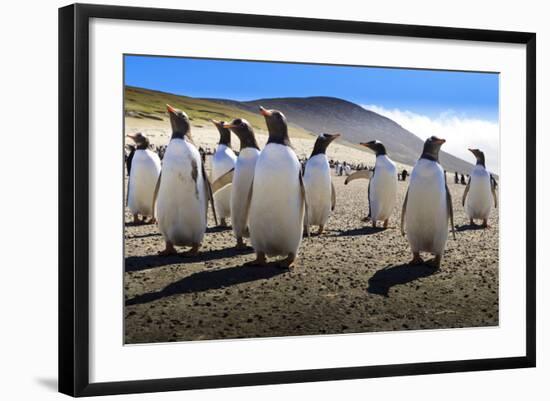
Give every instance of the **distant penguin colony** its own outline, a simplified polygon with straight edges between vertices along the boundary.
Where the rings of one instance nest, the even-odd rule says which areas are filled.
[[[247,249],[247,238],[257,257],[246,264],[258,266],[267,265],[267,258],[278,257],[277,266],[287,269],[295,266],[304,235],[309,236],[310,228],[317,227],[316,235],[322,235],[336,206],[336,193],[331,172],[332,165],[336,176],[346,174],[345,185],[357,179],[369,179],[367,191],[368,214],[364,219],[380,230],[389,228],[389,222],[396,207],[399,174],[406,181],[405,171],[399,173],[396,164],[391,160],[383,143],[377,140],[359,144],[376,154],[374,169],[362,168],[352,174],[350,164],[328,161],[327,148],[342,135],[322,133],[316,139],[310,156],[302,165],[290,142],[287,119],[281,111],[260,107],[259,112],[264,119],[268,132],[267,144],[261,151],[251,123],[241,118],[225,121],[211,120],[219,134],[219,141],[211,160],[211,176],[207,177],[204,159],[193,141],[190,119],[185,112],[167,105],[172,132],[170,140],[164,149],[162,162],[156,153],[149,150],[149,139],[141,133],[128,135],[134,143],[128,145],[129,153],[125,156],[128,176],[127,203],[135,224],[156,223],[166,245],[159,255],[178,254],[176,247],[190,248],[182,256],[197,256],[207,230],[207,215],[210,203],[216,226],[227,227],[230,219],[237,250]],[[434,257],[429,263],[440,269],[449,233],[449,224],[454,239],[453,205],[444,170],[439,162],[439,152],[446,140],[433,136],[425,141],[422,152],[411,173],[401,212],[401,234],[406,236],[412,255],[411,265],[423,263],[421,253],[431,253]],[[476,164],[468,179],[461,203],[472,226],[479,219],[483,228],[489,228],[488,221],[492,207],[497,207],[497,184],[495,178],[486,170],[484,153],[478,149],[469,149],[476,158]],[[240,148],[237,156],[231,146],[231,132],[239,138]],[[458,171],[454,181],[458,184]]]

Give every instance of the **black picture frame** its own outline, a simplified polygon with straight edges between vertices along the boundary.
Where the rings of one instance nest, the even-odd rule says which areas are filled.
[[[87,396],[274,384],[458,372],[535,367],[536,362],[536,318],[535,314],[536,242],[536,33],[439,27],[242,14],[98,5],[75,4],[59,8],[59,391],[72,396]],[[89,107],[89,23],[91,18],[169,22],[214,25],[395,36],[525,44],[526,48],[526,206],[526,328],[526,351],[524,356],[515,357],[372,366],[359,366],[339,368],[188,377],[114,382],[90,383],[89,376],[89,187],[88,113]]]

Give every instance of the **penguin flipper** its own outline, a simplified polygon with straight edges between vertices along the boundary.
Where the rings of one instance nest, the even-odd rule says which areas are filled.
[[[352,181],[358,179],[369,179],[371,178],[373,174],[371,171],[367,170],[360,170],[353,173],[346,177],[346,179],[344,183],[346,185]]]
[[[466,197],[468,192],[469,192],[471,177],[470,177],[466,186],[464,192],[462,199],[462,206],[466,205],[465,204]]]
[[[331,211],[333,211],[335,210],[336,202],[336,191],[333,183],[331,180]]]
[[[226,186],[232,183],[234,172],[234,167],[227,172],[221,176],[216,179],[211,185],[211,189],[213,194],[214,194]]]
[[[371,212],[371,206],[370,191],[371,181],[369,180],[368,188],[368,192],[367,196],[368,194],[369,210],[368,217],[370,218],[372,217]]]
[[[162,170],[159,174],[155,187],[153,195],[152,210],[153,217],[157,218],[156,217],[156,213],[155,212],[157,199],[161,181]]]
[[[490,175],[491,187],[491,191],[493,196],[495,209],[496,208],[498,207],[498,203],[496,190],[497,184],[496,180],[494,179],[492,175]]]
[[[453,237],[453,239],[456,239],[454,223],[453,212],[452,199],[451,194],[448,188],[447,184],[445,184],[446,195],[447,203],[447,207],[448,217],[450,220]]]
[[[404,227],[405,225],[405,216],[408,198],[408,188],[406,194],[402,207],[401,222],[401,235],[405,235]]]
[[[298,176],[299,174],[299,180],[301,195],[303,201],[304,207],[304,221],[303,223],[307,237],[311,236],[310,235],[309,231],[308,210],[305,188],[303,180],[303,178],[301,170],[300,170]]]
[[[207,212],[208,206],[208,201],[210,201],[211,206],[215,223],[216,226],[218,226],[218,222],[217,215],[214,202],[213,193],[211,185],[206,173],[204,164],[202,162],[201,166],[201,170],[203,178],[205,193],[207,196],[206,205],[205,209]]]

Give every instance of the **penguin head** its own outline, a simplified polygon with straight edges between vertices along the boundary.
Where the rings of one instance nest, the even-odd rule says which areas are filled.
[[[386,151],[385,147],[382,142],[381,142],[377,140],[371,140],[373,141],[359,143],[361,145],[368,148],[375,152],[376,156],[382,155],[386,155]]]
[[[183,137],[190,134],[190,122],[189,118],[186,113],[167,104],[166,106],[170,119],[172,130],[172,138],[178,138],[183,139]]]
[[[141,133],[138,133],[134,134],[128,134],[127,136],[132,139],[135,143],[136,145],[136,149],[147,149],[149,146],[149,142],[148,138]],[[132,145],[129,145],[130,149],[131,149]]]
[[[318,154],[322,154],[326,153],[326,150],[328,147],[333,141],[341,136],[339,133],[333,134],[324,133],[320,135],[316,139],[312,153],[310,157],[311,157]]]
[[[468,150],[473,153],[476,158],[476,164],[483,165],[481,166],[485,167],[485,157],[483,152],[479,149],[475,149],[469,148]]]
[[[229,129],[224,127],[225,122],[223,121],[218,121],[214,119],[211,119],[211,122],[216,126],[218,130],[220,135],[219,144],[221,145],[225,145],[228,147],[232,146],[231,145],[231,133]]]
[[[432,136],[425,140],[423,151],[421,158],[422,158],[438,162],[439,152],[441,147],[446,141],[445,139],[439,138],[435,136]]]
[[[231,130],[236,134],[240,141],[241,146],[241,150],[247,147],[255,148],[259,150],[259,147],[257,143],[253,129],[249,122],[247,120],[238,118],[229,123],[223,123],[222,128]]]
[[[288,135],[288,129],[287,122],[286,118],[283,113],[278,110],[269,110],[259,105],[260,112],[265,118],[269,134],[268,143],[276,143],[285,145],[290,146],[290,141]]]

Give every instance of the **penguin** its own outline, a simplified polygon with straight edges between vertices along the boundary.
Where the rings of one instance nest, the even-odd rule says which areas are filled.
[[[485,165],[485,157],[483,152],[478,149],[468,149],[476,158],[476,164],[470,175],[463,194],[462,203],[467,216],[470,220],[470,225],[474,225],[474,219],[481,219],[483,228],[489,227],[487,223],[492,205],[496,208],[498,204],[496,190],[496,182],[492,176],[487,172]]]
[[[404,227],[413,255],[412,264],[419,264],[424,263],[419,252],[428,252],[434,254],[435,258],[430,262],[435,268],[439,269],[448,237],[448,227],[450,219],[453,236],[455,236],[453,218],[452,199],[446,183],[443,170],[438,159],[440,149],[445,140],[432,136],[425,141],[423,152],[414,167],[410,176],[409,184],[403,205],[401,219],[401,234],[405,235]]]
[[[155,193],[158,227],[165,240],[165,249],[159,252],[160,255],[168,255],[177,253],[175,246],[189,246],[192,248],[183,256],[196,256],[198,252],[206,230],[208,201],[212,202],[214,218],[217,225],[217,219],[210,186],[200,154],[191,137],[190,121],[186,113],[171,106],[167,105],[172,130],[172,134],[164,155],[162,172],[157,183],[157,187]]]
[[[303,178],[308,209],[308,224],[318,226],[318,235],[322,235],[326,223],[331,212],[335,209],[336,199],[335,189],[332,182],[329,163],[326,154],[326,149],[333,141],[341,136],[340,134],[328,134],[324,133],[317,137],[311,155],[305,165],[304,177]]]
[[[374,151],[376,155],[375,168],[369,181],[368,190],[369,214],[368,216],[372,222],[373,227],[377,227],[377,221],[383,221],[383,228],[387,229],[389,220],[395,206],[397,195],[397,169],[396,164],[388,157],[384,144],[377,140],[359,144]]]
[[[243,239],[249,236],[248,229],[248,216],[256,163],[260,154],[260,150],[252,127],[248,121],[244,119],[236,119],[231,122],[223,124],[223,128],[229,129],[236,134],[240,141],[240,150],[236,161],[234,170],[231,170],[217,179],[211,186],[215,194],[218,191],[223,190],[226,185],[231,184],[230,205],[233,234],[237,240],[236,249],[241,250],[247,249]]]
[[[133,215],[133,220],[134,224],[145,223],[145,216],[151,216],[150,222],[154,223],[154,211],[152,207],[156,183],[160,174],[161,168],[161,163],[157,154],[149,149],[149,141],[147,137],[140,133],[132,135],[126,135],[136,143],[135,149],[129,156],[127,167],[129,175],[127,197],[127,205]],[[139,219],[139,214],[144,218],[141,222]]]
[[[286,118],[279,110],[268,110],[260,106],[260,113],[265,117],[269,135],[267,143],[257,160],[254,176],[249,214],[249,227],[251,243],[256,253],[256,260],[247,264],[254,265],[265,265],[267,256],[287,256],[277,264],[284,269],[294,267],[302,237],[304,227],[308,228],[308,223],[304,224],[305,200],[305,192],[300,163],[290,143]]]
[[[234,169],[237,158],[231,147],[231,131],[223,126],[224,122],[222,121],[211,120],[213,124],[217,127],[220,137],[218,145],[212,159],[212,182],[213,182],[228,172]],[[231,196],[231,185],[229,185],[214,193],[214,202],[218,218],[220,219],[220,226],[225,227],[227,226],[226,218],[231,216],[230,204]]]

